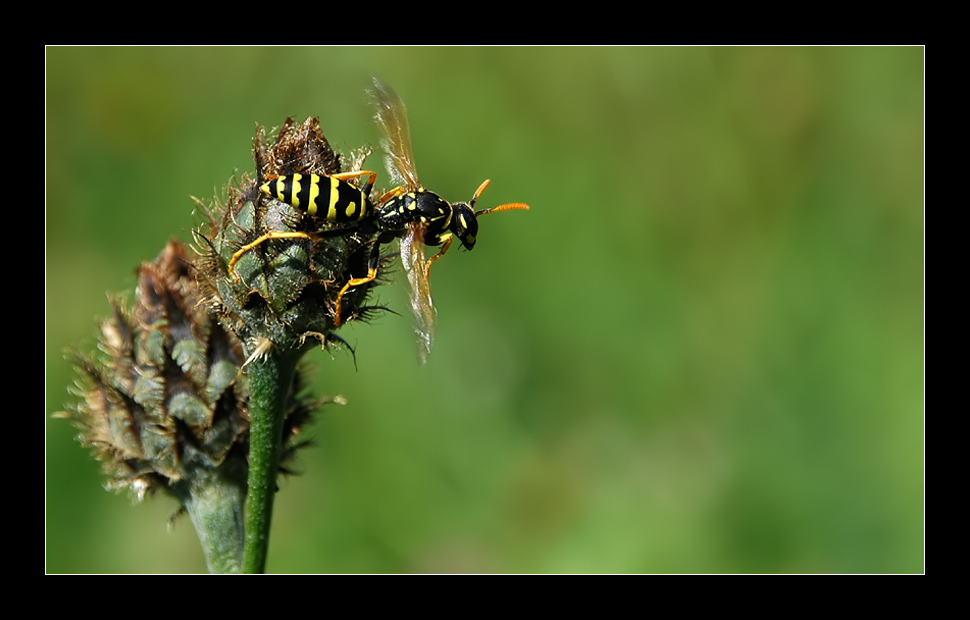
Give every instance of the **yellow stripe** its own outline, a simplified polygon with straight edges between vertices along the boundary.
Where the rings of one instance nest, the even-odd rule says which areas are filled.
[[[291,197],[292,201],[290,204],[294,207],[298,209],[300,208],[300,203],[298,195],[301,189],[301,180],[304,175],[298,174],[294,174],[293,176]]]
[[[306,211],[311,215],[315,215],[318,209],[318,204],[317,199],[320,193],[320,178],[316,175],[311,175],[311,179],[309,201]]]
[[[326,220],[337,222],[336,202],[339,200],[339,188],[340,180],[334,177],[330,177],[330,191],[327,215]]]

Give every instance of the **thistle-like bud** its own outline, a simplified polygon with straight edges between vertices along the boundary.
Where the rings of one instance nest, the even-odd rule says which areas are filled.
[[[334,315],[340,291],[349,280],[367,275],[371,239],[350,229],[349,233],[322,238],[310,237],[326,225],[318,218],[259,192],[259,187],[268,177],[301,174],[332,175],[341,172],[341,157],[332,150],[315,117],[298,126],[288,117],[271,146],[265,144],[265,132],[260,128],[253,142],[257,179],[244,178],[238,188],[231,188],[225,203],[202,209],[208,218],[196,231],[200,283],[206,289],[207,302],[225,325],[241,338],[249,356],[261,354],[272,347],[296,351],[317,341],[321,345],[342,341],[332,333],[335,325],[366,317],[374,308],[361,305],[376,280],[347,290],[341,300],[341,322]],[[241,249],[270,233],[307,233],[306,237],[268,239],[239,254]],[[358,170],[366,154],[360,152],[350,169]]]
[[[80,430],[79,440],[103,462],[110,490],[130,489],[138,500],[159,489],[179,499],[202,537],[225,539],[215,545],[232,549],[223,556],[204,543],[211,571],[237,570],[241,565],[243,504],[246,494],[249,429],[249,390],[247,377],[239,371],[245,359],[240,341],[216,322],[202,303],[189,257],[181,243],[172,240],[155,262],[143,264],[138,271],[138,285],[130,311],[121,300],[112,300],[113,315],[101,323],[100,356],[71,355],[81,377],[75,394],[80,397],[63,416],[72,419]],[[284,428],[284,456],[291,455],[300,425],[306,422],[313,406],[301,395],[298,374],[291,391]]]

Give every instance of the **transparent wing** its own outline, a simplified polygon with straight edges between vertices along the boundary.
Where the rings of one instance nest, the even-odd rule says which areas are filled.
[[[377,78],[373,78],[374,89],[371,93],[376,111],[374,116],[384,132],[381,144],[386,154],[385,163],[393,183],[408,190],[416,190],[420,185],[414,163],[406,108],[403,102],[393,90]]]
[[[414,327],[417,340],[419,361],[424,364],[432,348],[435,334],[436,315],[427,274],[428,261],[424,253],[423,225],[416,223],[411,223],[400,241],[401,261],[408,278],[411,307],[414,319]]]

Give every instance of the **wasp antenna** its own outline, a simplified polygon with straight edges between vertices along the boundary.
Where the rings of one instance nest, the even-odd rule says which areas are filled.
[[[476,191],[473,197],[469,203],[469,208],[473,208],[475,203],[479,197],[483,192],[490,184],[490,180],[486,179],[479,187]]]
[[[489,213],[510,210],[530,210],[529,204],[521,203],[507,203],[490,209],[486,209],[475,212],[476,218]]]

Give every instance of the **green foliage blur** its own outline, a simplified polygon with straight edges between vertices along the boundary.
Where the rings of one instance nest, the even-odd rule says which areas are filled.
[[[379,290],[378,300],[398,312],[341,331],[357,353],[311,352],[317,393],[346,396],[350,404],[326,409],[309,429],[316,446],[302,452],[302,475],[284,479],[277,500],[268,563],[269,572],[756,572],[921,573],[924,568],[924,49],[909,48],[55,48],[46,50],[46,571],[51,572],[203,572],[206,564],[186,518],[166,527],[177,505],[163,496],[138,505],[102,490],[98,465],[76,444],[72,426],[49,415],[62,408],[74,377],[62,355],[67,346],[94,347],[95,317],[109,313],[105,294],[132,290],[138,263],[154,259],[172,235],[190,241],[195,196],[208,201],[231,177],[253,169],[251,143],[255,128],[316,115],[336,149],[380,145],[364,92],[373,74],[393,86],[407,104],[421,182],[451,200],[467,200],[486,177],[493,180],[479,207],[522,201],[533,208],[484,217],[474,253],[454,249],[432,269],[439,320],[436,346],[426,367],[417,365],[403,277]],[[378,152],[370,164],[388,181]]]

